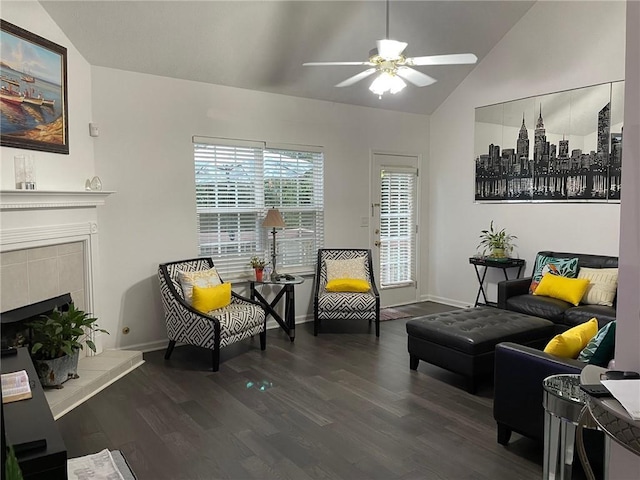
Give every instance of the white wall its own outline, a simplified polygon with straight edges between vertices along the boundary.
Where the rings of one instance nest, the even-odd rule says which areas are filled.
[[[158,263],[197,256],[197,247],[192,136],[197,135],[325,146],[325,246],[330,247],[369,246],[368,229],[359,226],[361,217],[369,215],[369,168],[372,150],[427,155],[428,117],[276,95],[98,67],[92,67],[94,120],[101,129],[95,144],[96,168],[106,190],[117,191],[100,211],[102,272],[105,285],[102,310],[109,313],[105,325],[112,335],[105,340],[106,345],[147,347],[154,342],[164,346],[166,335],[156,276]],[[311,290],[312,278],[308,277],[306,282],[295,290],[298,319],[312,312]],[[125,325],[132,331],[126,336],[119,334]]]
[[[537,2],[504,37],[431,117],[429,212],[430,219],[428,286],[428,297],[459,305],[472,304],[477,290],[477,281],[467,258],[475,253],[480,231],[492,222],[518,236],[516,253],[527,261],[527,274],[531,271],[535,253],[540,250],[550,250],[613,255],[618,255],[620,204],[474,204],[474,108],[553,92],[624,79],[625,25],[625,2]],[[490,300],[496,297],[495,282],[503,278],[501,271],[492,269],[488,275]]]
[[[66,155],[25,150],[0,146],[1,164],[1,174],[0,185],[2,189],[15,189],[13,155],[29,153],[35,157],[37,188],[41,190],[84,190],[85,180],[94,176],[94,161],[93,142],[88,133],[88,124],[91,120],[92,111],[91,98],[91,70],[88,64],[38,2],[25,0],[19,2],[2,0],[2,19],[67,48],[68,107],[69,133],[68,137],[70,153]]]

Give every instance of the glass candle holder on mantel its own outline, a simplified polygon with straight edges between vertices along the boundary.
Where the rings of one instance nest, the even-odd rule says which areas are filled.
[[[14,158],[14,172],[16,189],[25,190],[36,190],[36,185],[35,162],[33,155],[16,155]]]

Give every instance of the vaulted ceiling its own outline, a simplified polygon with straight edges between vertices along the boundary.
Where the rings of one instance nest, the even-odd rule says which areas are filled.
[[[305,62],[343,61],[366,61],[377,40],[385,38],[386,22],[386,5],[384,1],[139,1],[58,1],[40,0],[41,4],[87,61],[93,65],[273,93],[421,114],[431,114],[472,70],[474,65],[415,67],[438,80],[435,84],[421,88],[410,85],[398,94],[379,98],[368,90],[372,77],[351,86],[337,89],[334,85],[366,68],[358,66],[311,67],[301,65]],[[409,43],[405,55],[417,56],[473,52],[480,61],[531,7],[532,1],[392,1],[389,6],[389,38]]]

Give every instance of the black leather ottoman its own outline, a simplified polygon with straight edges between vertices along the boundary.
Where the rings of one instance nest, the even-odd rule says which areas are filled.
[[[494,368],[494,352],[496,344],[506,341],[536,347],[543,347],[554,334],[554,323],[548,320],[515,312],[489,307],[478,307],[429,315],[412,319],[405,324],[408,335],[408,350],[410,357],[410,369],[417,370],[420,359],[453,372],[466,376],[468,380],[468,391],[474,394],[480,378],[492,376]]]

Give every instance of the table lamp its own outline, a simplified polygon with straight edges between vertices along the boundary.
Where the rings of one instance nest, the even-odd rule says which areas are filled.
[[[276,270],[276,228],[282,228],[287,227],[282,216],[278,209],[274,208],[269,209],[265,218],[263,221],[262,226],[268,228],[272,228],[273,241],[272,252],[272,279],[277,281],[279,277]]]

